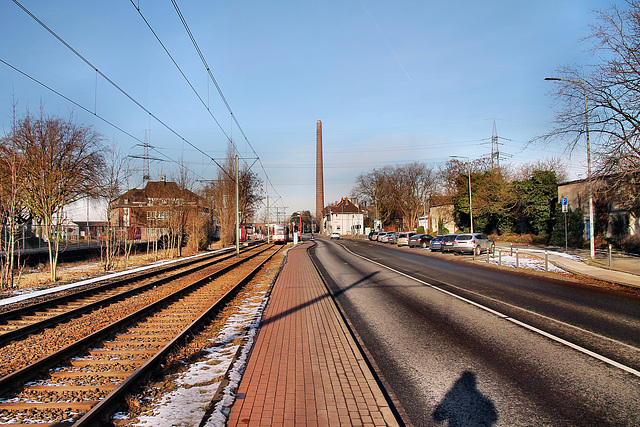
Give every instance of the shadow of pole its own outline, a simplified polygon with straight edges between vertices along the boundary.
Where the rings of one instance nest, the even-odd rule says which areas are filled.
[[[327,298],[331,298],[331,293],[326,292],[321,295],[317,297],[291,308],[263,320],[261,325],[265,325],[271,323],[294,313],[307,307],[317,303]],[[334,294],[334,297],[343,293],[352,288],[369,280],[379,273],[375,272],[368,275],[340,290]]]
[[[433,420],[439,423],[444,422],[448,422],[448,427],[466,427],[493,426],[498,420],[498,413],[492,401],[481,393],[477,388],[477,384],[476,375],[470,371],[465,371],[446,394],[443,399],[438,405],[432,414]]]

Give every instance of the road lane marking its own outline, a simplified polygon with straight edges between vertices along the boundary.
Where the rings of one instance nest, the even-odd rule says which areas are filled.
[[[547,332],[476,302],[451,292],[412,276],[358,254],[341,244],[344,249],[353,255],[367,261],[380,266],[395,273],[420,283],[426,286],[446,294],[490,313],[498,317],[513,323],[538,334],[585,354],[640,378],[640,371],[634,369],[597,353]],[[524,310],[528,312],[571,327],[577,329],[585,331],[604,339],[615,342],[617,341],[583,329],[539,314],[519,307],[492,299],[494,301],[508,305],[516,309]],[[466,292],[473,292],[451,285],[447,285]],[[624,343],[620,343],[637,350],[637,348]],[[489,298],[479,294],[475,294],[485,298]]]

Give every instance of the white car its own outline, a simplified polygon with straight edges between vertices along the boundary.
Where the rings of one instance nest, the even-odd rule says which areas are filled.
[[[405,245],[409,246],[409,242],[411,237],[417,234],[414,232],[402,232],[398,234],[397,242],[397,246],[401,246]]]
[[[333,232],[330,234],[330,238],[333,239],[340,239],[340,234],[337,232]]]

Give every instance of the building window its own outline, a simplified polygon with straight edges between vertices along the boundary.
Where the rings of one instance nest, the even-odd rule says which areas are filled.
[[[165,220],[167,216],[167,212],[165,211],[147,211],[147,220],[150,221],[156,221]]]

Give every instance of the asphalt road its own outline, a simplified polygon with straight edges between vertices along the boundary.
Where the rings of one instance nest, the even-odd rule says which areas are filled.
[[[640,298],[633,294],[607,290],[539,275],[531,276],[488,267],[472,262],[461,262],[452,255],[434,255],[419,249],[398,249],[392,246],[360,241],[316,239],[316,245],[310,252],[381,379],[407,424],[460,426],[519,425],[533,426],[640,425]]]

